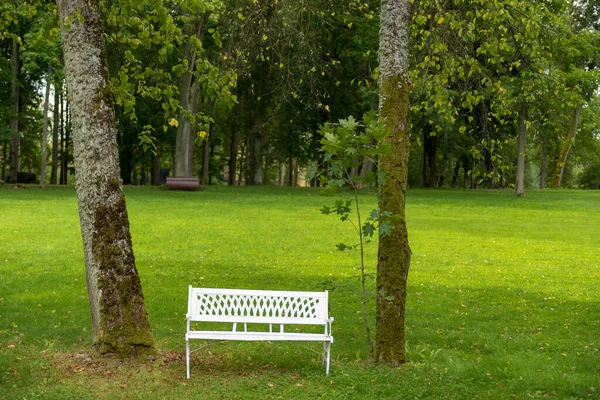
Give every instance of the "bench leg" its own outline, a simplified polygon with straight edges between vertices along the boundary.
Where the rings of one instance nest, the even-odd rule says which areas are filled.
[[[325,368],[325,375],[329,375],[329,360],[331,357],[331,342],[323,342],[323,354],[321,354],[321,363]]]
[[[186,340],[186,374],[188,380],[190,377],[190,351],[189,340]]]
[[[327,365],[325,368],[325,375],[329,375],[329,361],[331,357],[331,342],[326,342],[325,344],[327,355]]]

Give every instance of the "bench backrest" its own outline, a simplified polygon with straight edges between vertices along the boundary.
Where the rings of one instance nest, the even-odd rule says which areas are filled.
[[[194,321],[287,324],[297,324],[326,325],[328,316],[328,292],[276,291],[229,289],[196,288],[189,286],[188,319]]]

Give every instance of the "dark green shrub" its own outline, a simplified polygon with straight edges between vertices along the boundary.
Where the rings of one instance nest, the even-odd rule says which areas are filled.
[[[586,167],[582,173],[579,178],[579,182],[582,188],[589,189],[600,189],[600,161],[596,161]]]

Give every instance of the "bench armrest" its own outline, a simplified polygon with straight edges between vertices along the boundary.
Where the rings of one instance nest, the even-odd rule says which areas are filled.
[[[327,321],[327,324],[325,328],[325,334],[331,336],[332,332],[332,323],[334,320],[334,318],[333,317],[329,317]]]

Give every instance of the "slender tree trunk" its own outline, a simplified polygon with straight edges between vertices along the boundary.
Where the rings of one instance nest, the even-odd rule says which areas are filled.
[[[208,185],[209,171],[210,149],[210,131],[209,134],[202,143],[202,170],[201,185]]]
[[[241,124],[237,122],[242,116],[244,112],[244,96],[240,96],[239,104],[238,111],[239,109],[238,117],[234,123],[232,123],[231,142],[230,146],[229,169],[229,185],[232,186],[236,185],[236,181],[237,161],[240,139],[240,135],[239,130]]]
[[[444,149],[442,167],[442,171],[440,175],[439,176],[438,183],[438,187],[442,187],[445,185],[446,177],[448,169],[449,149],[448,148],[448,133],[446,129],[444,132]]]
[[[559,188],[562,184],[563,178],[568,156],[574,142],[577,133],[577,129],[580,117],[582,105],[580,105],[574,110],[570,125],[569,130],[562,147],[555,171],[553,179],[553,188]]]
[[[287,167],[286,180],[286,186],[287,186],[291,187],[293,184],[293,160],[290,156]]]
[[[298,186],[299,168],[298,160],[296,158],[292,158],[292,165],[293,169],[292,180],[292,187],[296,187]]]
[[[10,126],[14,132],[10,140],[11,145],[10,158],[10,173],[9,182],[17,182],[18,171],[19,169],[20,143],[19,126],[20,100],[19,79],[20,67],[18,43],[16,38],[13,38],[12,46],[11,65],[12,76],[11,81],[11,107],[13,114]]]
[[[59,150],[60,158],[59,162],[58,179],[58,183],[60,184],[64,184],[64,168],[65,146],[65,137],[63,133],[65,130],[61,123],[61,132],[59,141]]]
[[[43,115],[43,128],[41,144],[41,165],[40,188],[44,189],[46,184],[47,164],[47,145],[48,123],[49,98],[50,90],[51,83],[50,82],[50,76],[51,68],[49,65],[48,72],[46,78],[46,84],[44,100]]]
[[[92,318],[94,347],[99,354],[114,353],[119,355],[144,354],[156,354],[156,348],[150,327],[139,278],[134,259],[125,200],[119,178],[117,135],[114,108],[108,84],[109,78],[99,0],[57,0],[63,47],[65,70],[71,100],[76,183],[89,300]]]
[[[235,124],[231,135],[230,155],[229,160],[229,180],[228,182],[230,186],[236,185],[237,156],[238,152],[239,142],[239,133]]]
[[[263,166],[263,141],[261,136],[258,133],[255,138],[254,145],[255,145],[254,152],[254,178],[253,180],[255,185],[261,185],[264,183]]]
[[[520,107],[518,118],[518,157],[516,179],[515,190],[516,196],[525,196],[525,191],[524,183],[525,179],[525,162],[526,140],[526,129],[527,107],[525,103],[522,103]]]
[[[158,186],[160,183],[160,170],[161,166],[160,147],[157,147],[157,154],[152,157],[151,179],[151,185],[154,186]]]
[[[541,141],[541,154],[540,177],[540,189],[546,189],[547,187],[547,171],[548,173],[547,164],[547,157],[546,144],[546,140],[544,136],[542,136]]]
[[[2,168],[0,181],[1,180],[6,183],[6,171],[7,159],[7,155],[8,141],[4,141],[3,143],[2,162]]]
[[[367,176],[371,173],[372,173],[374,168],[374,164],[372,159],[367,157],[363,160],[360,173],[362,181],[366,180]]]
[[[54,109],[53,122],[54,122],[52,138],[52,154],[51,167],[50,184],[56,184],[57,178],[58,154],[58,141],[60,125],[60,102],[61,104],[60,93],[55,86],[54,99]]]
[[[64,185],[68,184],[68,162],[69,152],[70,130],[70,117],[68,95],[64,97],[66,97],[66,104],[64,112],[64,118],[65,122],[64,127],[64,136],[63,144],[61,147],[62,154],[61,155],[61,172],[60,183]]]
[[[429,133],[427,144],[427,164],[429,171],[429,180],[427,186],[430,187],[437,187],[438,178],[437,173],[437,135],[433,136]]]
[[[390,235],[380,235],[378,252],[376,318],[376,360],[392,366],[397,366],[407,361],[405,342],[405,323],[406,293],[411,253],[406,225],[405,208],[410,138],[409,111],[408,45],[409,41],[410,5],[409,0],[382,0],[381,5],[380,43],[379,52],[380,78],[380,117],[387,132],[384,143],[391,147],[391,152],[381,155],[380,168],[386,175],[385,181],[380,188],[380,198],[379,205],[381,212],[392,212],[394,226]]]
[[[237,185],[240,186],[246,182],[243,182],[244,176],[244,167],[246,163],[245,155],[246,153],[246,141],[245,141],[241,143],[241,148],[240,155],[241,157],[238,163],[240,166],[237,176]]]

